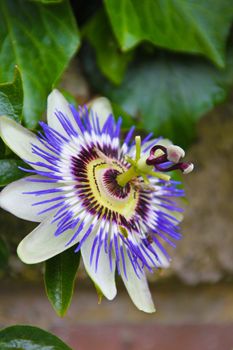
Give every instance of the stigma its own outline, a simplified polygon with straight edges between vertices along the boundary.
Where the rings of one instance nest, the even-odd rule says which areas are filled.
[[[167,147],[160,145],[155,145],[155,146],[151,148],[149,157],[147,158],[146,163],[149,165],[154,166],[155,169],[162,172],[169,172],[175,170],[179,170],[183,172],[181,173],[187,174],[191,172],[194,168],[194,167],[193,163],[189,162],[180,162],[181,158],[182,158],[186,155],[185,154],[184,150],[180,147],[175,145],[170,145]]]
[[[180,160],[185,156],[185,152],[181,147],[174,145],[170,145],[166,147],[158,144],[154,146],[150,149],[149,156],[141,153],[141,140],[140,136],[135,136],[135,142],[136,154],[134,160],[130,157],[126,157],[126,161],[130,164],[130,167],[124,172],[118,175],[116,179],[119,185],[123,187],[129,182],[133,180],[134,182],[138,177],[142,178],[145,184],[149,184],[150,182],[148,178],[149,176],[156,177],[165,181],[170,181],[170,176],[164,173],[176,170],[180,170],[182,173],[187,174],[193,170],[194,166],[191,162],[181,162]]]

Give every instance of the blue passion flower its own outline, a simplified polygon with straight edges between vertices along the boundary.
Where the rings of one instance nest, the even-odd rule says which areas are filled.
[[[168,267],[170,259],[163,245],[163,241],[174,245],[173,241],[180,238],[179,228],[180,214],[181,210],[176,203],[177,198],[184,195],[183,190],[177,188],[177,184],[166,173],[171,170],[179,169],[185,173],[191,172],[193,164],[180,162],[185,153],[182,149],[161,138],[153,139],[151,134],[142,140],[138,135],[133,139],[134,128],[130,129],[121,144],[120,139],[121,119],[115,122],[109,101],[104,98],[95,99],[90,107],[79,108],[78,111],[66,101],[59,91],[55,90],[49,95],[47,111],[48,124],[41,122],[42,131],[36,135],[7,117],[0,117],[0,128],[1,136],[8,146],[32,168],[26,170],[30,175],[9,185],[0,193],[0,206],[22,219],[39,222],[39,226],[26,236],[20,243],[17,250],[19,258],[24,262],[30,264],[42,262],[74,246],[74,253],[80,250],[87,273],[102,292],[104,296],[110,300],[116,296],[115,271],[120,275],[134,304],[141,310],[152,313],[155,309],[147,284],[146,271],[152,272],[154,268]]]

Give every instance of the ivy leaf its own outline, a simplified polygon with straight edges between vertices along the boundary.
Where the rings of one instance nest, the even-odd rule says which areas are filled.
[[[80,258],[80,253],[75,253],[72,248],[50,259],[45,262],[45,278],[44,278],[47,296],[51,303],[53,307],[59,316],[64,316],[71,302],[72,297],[74,288],[74,284],[77,271],[79,266]]]
[[[6,186],[8,184],[12,182],[21,178],[26,175],[26,173],[18,168],[19,166],[24,167],[25,167],[25,163],[22,161],[18,159],[0,159],[0,187]]]
[[[28,128],[35,128],[40,117],[45,108],[47,95],[58,80],[74,54],[78,47],[80,42],[79,35],[76,25],[68,0],[59,3],[51,4],[45,4],[23,0],[2,0],[0,3],[0,59],[1,64],[0,81],[10,81],[12,78],[13,67],[17,64],[22,75],[24,95],[24,107],[23,109],[24,121]]]
[[[0,85],[0,115],[5,115],[13,119],[18,122],[20,122],[22,113],[23,103],[23,92],[22,81],[21,77],[20,72],[17,66],[15,68],[13,81],[1,84]]]
[[[133,53],[134,52],[122,53],[118,46],[118,44],[113,34],[107,18],[103,10],[101,10],[87,23],[83,30],[83,34],[88,40],[95,50],[97,62],[99,67],[101,71],[108,79],[114,83],[119,85],[122,81],[126,69],[129,61],[132,59]]]
[[[188,146],[195,136],[195,129],[196,121],[205,113],[211,109],[216,105],[224,101],[233,82],[233,49],[229,49],[226,68],[223,70],[219,70],[207,62],[201,59],[174,55],[168,55],[160,52],[156,57],[152,57],[141,58],[130,66],[125,76],[123,83],[118,87],[111,84],[98,73],[93,61],[87,59],[86,71],[92,80],[93,86],[97,88],[113,102],[121,106],[123,110],[135,118],[138,125],[149,132],[153,131],[157,136],[161,135],[168,138],[184,147]]]
[[[0,349],[3,350],[64,350],[73,350],[69,347],[62,341],[57,337],[48,332],[36,327],[30,326],[20,325],[16,325],[0,330]]]
[[[35,1],[47,4],[52,3],[58,3],[64,1],[62,0],[29,0],[31,1]]]
[[[231,0],[195,0],[197,1],[189,0],[184,1],[178,0],[165,1],[161,0],[134,1],[130,0],[105,0],[105,5],[115,34],[123,50],[130,49],[142,41],[150,41],[155,45],[177,51],[193,53],[200,53],[209,58],[219,66],[223,68],[225,61],[225,47],[226,41],[233,17],[233,8]]]

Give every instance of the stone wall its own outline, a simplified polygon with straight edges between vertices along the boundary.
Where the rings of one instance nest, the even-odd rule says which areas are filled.
[[[182,225],[183,239],[178,243],[176,251],[172,252],[174,257],[172,267],[173,273],[187,283],[194,284],[201,282],[216,282],[224,278],[231,278],[233,271],[233,98],[230,98],[224,105],[220,106],[204,117],[198,124],[198,138],[187,153],[187,159],[192,160],[195,164],[195,170],[190,176],[184,177],[185,187],[189,203],[186,209],[184,220]]]

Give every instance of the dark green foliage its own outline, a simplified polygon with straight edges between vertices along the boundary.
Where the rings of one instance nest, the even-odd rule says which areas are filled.
[[[52,305],[59,316],[64,316],[71,302],[76,274],[79,266],[80,258],[80,253],[75,253],[73,248],[72,248],[46,261],[45,266],[45,278],[44,278],[47,295]]]
[[[144,1],[138,0],[104,0],[105,4],[112,26],[114,32],[122,49],[127,50],[132,48],[142,41],[149,41],[155,45],[177,51],[203,54],[222,68],[225,63],[225,43],[231,24],[233,17],[233,5],[231,0],[196,0],[198,1],[188,0],[183,1],[179,0],[164,1],[162,0],[148,0]]]
[[[73,350],[58,338],[50,333],[36,327],[22,325],[17,325],[0,330],[0,349],[3,350]]]
[[[80,41],[78,32],[75,21],[70,8],[68,0],[48,5],[33,1],[23,0],[1,0],[0,5],[0,64],[1,68],[0,73],[0,81],[11,81],[13,73],[14,67],[17,64],[22,75],[24,94],[24,98],[23,115],[25,124],[30,128],[35,128],[45,108],[46,99],[48,94],[67,66],[71,57],[73,56],[79,45]]]
[[[5,268],[7,266],[9,255],[9,250],[7,245],[5,241],[6,240],[3,240],[0,236],[0,270]]]
[[[25,167],[25,163],[19,159],[12,159],[6,158],[8,159],[0,159],[0,187],[5,186],[13,181],[17,180],[21,178],[27,174],[18,168],[20,167],[18,166]]]
[[[22,114],[23,102],[23,91],[21,75],[19,70],[17,66],[15,66],[15,69],[13,81],[8,83],[4,83],[0,84],[0,116],[3,115],[7,116],[19,122],[20,122]]]
[[[110,25],[103,11],[100,11],[93,17],[85,27],[83,32],[84,36],[88,39],[92,46],[95,48],[97,61],[99,67],[102,73],[111,81],[116,84],[120,84],[124,76],[128,63],[132,58],[133,55],[132,52],[123,54],[118,47],[116,39],[114,38],[112,34]]]

